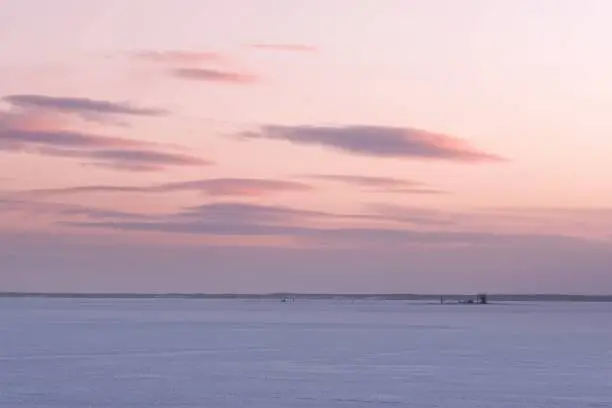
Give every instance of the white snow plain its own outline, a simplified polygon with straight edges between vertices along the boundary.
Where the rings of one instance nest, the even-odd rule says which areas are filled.
[[[292,303],[258,300],[94,299],[0,298],[0,407],[39,408],[127,407],[286,408],[374,407],[475,408],[612,407],[612,303],[511,303],[484,305],[439,305],[393,301],[301,300]]]

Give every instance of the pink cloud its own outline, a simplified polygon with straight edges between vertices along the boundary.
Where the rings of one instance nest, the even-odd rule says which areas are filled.
[[[225,60],[227,58],[222,54],[217,52],[207,51],[181,51],[175,50],[173,51],[144,51],[136,52],[131,54],[134,58],[147,61],[162,63],[185,65],[192,65],[204,62],[220,62]]]
[[[81,114],[94,113],[98,114],[115,115],[152,116],[160,116],[167,115],[169,112],[165,110],[156,108],[147,108],[139,107],[129,103],[123,102],[117,102],[79,97],[63,97],[35,94],[19,94],[6,96],[2,99],[6,102],[17,108],[50,110],[54,111]]]
[[[176,68],[171,70],[171,75],[177,78],[188,80],[208,82],[216,82],[240,84],[251,84],[258,81],[258,77],[252,74],[217,69],[203,68]]]
[[[245,139],[259,139],[282,140],[301,145],[317,145],[321,147],[356,155],[387,158],[455,161],[460,162],[474,163],[504,161],[505,159],[498,155],[482,151],[470,145],[467,141],[448,135],[412,128],[366,125],[328,126],[306,125],[285,126],[281,125],[265,125],[254,131],[240,133],[237,137]]]
[[[275,44],[259,43],[255,43],[248,46],[253,49],[267,51],[273,51],[296,52],[315,52],[320,50],[317,47],[308,45],[300,44]]]
[[[161,170],[169,166],[190,166],[211,165],[210,161],[194,156],[172,152],[165,146],[144,141],[96,134],[84,131],[73,130],[66,126],[66,119],[44,110],[16,112],[0,112],[0,151],[11,152],[23,152],[56,157],[85,159],[88,164],[121,170],[142,171]]]
[[[256,75],[246,72],[239,68],[220,68],[219,65],[227,66],[230,60],[227,56],[217,52],[207,51],[190,51],[170,50],[168,51],[142,51],[131,54],[135,59],[157,63],[165,64],[170,67],[167,73],[173,77],[186,80],[235,84],[250,84],[258,81],[259,79]]]
[[[336,182],[363,188],[366,191],[388,193],[413,194],[445,194],[445,191],[424,187],[422,183],[412,180],[389,177],[340,174],[309,174],[300,177],[316,180],[320,180],[326,182]]]
[[[211,179],[205,179],[173,182],[141,186],[90,185],[56,189],[33,190],[27,193],[42,195],[56,195],[98,193],[163,193],[181,191],[195,191],[211,196],[261,196],[285,192],[301,192],[310,191],[314,188],[307,184],[298,182],[274,179],[234,178],[215,178]]]

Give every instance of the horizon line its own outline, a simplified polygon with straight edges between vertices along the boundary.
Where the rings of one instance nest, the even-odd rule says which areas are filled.
[[[440,299],[441,297],[456,298],[474,297],[479,293],[486,293],[489,299],[502,301],[523,300],[603,300],[612,302],[612,294],[543,293],[488,293],[484,291],[471,293],[362,293],[288,292],[248,293],[233,292],[219,293],[192,292],[57,292],[4,291],[0,293],[0,298],[22,297],[83,298],[174,298],[225,299],[232,298],[236,299],[259,298],[275,298],[287,296],[300,297],[313,299],[320,298],[349,298],[357,299],[376,298],[382,300],[423,300]]]

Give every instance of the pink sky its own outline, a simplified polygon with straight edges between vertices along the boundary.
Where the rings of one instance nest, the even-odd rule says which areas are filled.
[[[0,0],[0,165],[0,290],[48,291],[363,292],[458,292],[463,291],[612,293],[612,137],[608,111],[612,103],[611,4],[605,0],[415,0],[207,1],[203,0],[75,1]]]

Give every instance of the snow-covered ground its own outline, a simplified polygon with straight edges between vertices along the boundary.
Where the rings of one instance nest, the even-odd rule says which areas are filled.
[[[299,300],[292,304],[275,301],[151,299],[0,299],[0,408],[9,407],[113,407],[293,408],[306,407],[424,407],[473,408],[612,407],[612,304],[564,303],[512,303],[486,306],[409,304],[401,301],[351,301]]]

